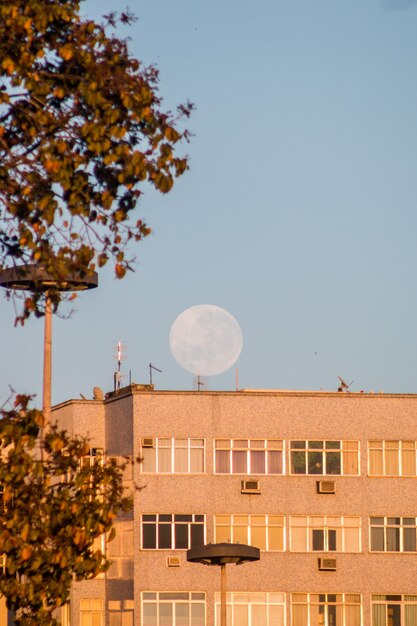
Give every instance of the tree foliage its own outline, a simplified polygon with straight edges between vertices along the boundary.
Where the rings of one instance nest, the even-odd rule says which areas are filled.
[[[2,499],[0,511],[0,553],[4,559],[4,565],[0,572],[0,595],[5,596],[8,608],[16,612],[15,623],[19,626],[52,626],[57,623],[52,613],[67,600],[72,581],[89,579],[106,570],[109,564],[101,550],[95,548],[94,540],[107,533],[107,542],[113,538],[112,524],[117,514],[131,507],[131,500],[123,495],[123,465],[110,462],[83,465],[82,460],[88,449],[88,443],[54,427],[43,432],[43,414],[37,410],[29,408],[29,397],[16,397],[14,410],[2,411],[0,421],[0,483],[2,487]]]
[[[178,130],[180,117],[189,115],[192,105],[180,105],[175,113],[163,112],[161,100],[158,96],[158,71],[153,67],[145,67],[129,53],[127,42],[116,37],[113,31],[118,22],[130,23],[133,17],[128,13],[106,15],[100,24],[80,15],[80,0],[0,0],[0,268],[14,264],[36,263],[58,280],[73,272],[87,274],[114,258],[116,277],[122,278],[133,262],[126,249],[130,240],[139,240],[149,234],[150,228],[140,219],[133,219],[132,213],[147,181],[162,193],[170,192],[175,178],[183,174],[187,168],[187,157],[177,155],[178,144],[188,137],[188,130]],[[35,292],[26,302],[25,315],[38,310],[40,293]]]

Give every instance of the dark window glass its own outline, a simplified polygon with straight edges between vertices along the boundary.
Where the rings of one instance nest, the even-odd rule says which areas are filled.
[[[143,521],[156,521],[156,515],[151,515],[147,514],[149,515],[143,515],[142,517]]]
[[[313,546],[313,550],[316,551],[323,551],[324,549],[324,530],[322,529],[313,529],[312,534]]]
[[[308,448],[311,449],[323,449],[323,441],[309,441],[308,444]]]
[[[323,474],[323,453],[319,452],[308,452],[308,474]]]
[[[334,529],[329,529],[328,532],[328,550],[331,551],[336,551],[336,530]]]
[[[333,449],[340,450],[341,446],[340,441],[326,441],[325,444],[325,448],[328,449]]]
[[[341,456],[339,452],[330,452],[326,454],[326,474],[341,474]]]
[[[409,552],[415,552],[416,550],[416,532],[415,528],[404,528],[403,531],[403,541],[404,545],[403,547],[404,551]]]
[[[143,524],[143,536],[142,540],[144,549],[156,549],[156,524]]]
[[[291,441],[290,444],[292,449],[305,449],[305,441]]]
[[[188,524],[180,524],[176,523],[174,532],[175,534],[175,549],[188,549]]]
[[[294,474],[306,474],[306,469],[305,452],[292,452],[291,457],[291,472]]]
[[[387,528],[386,541],[387,539],[387,545],[386,547],[387,551],[399,551],[400,547],[399,536],[400,538],[399,528]]]
[[[171,542],[171,524],[158,524],[158,545],[159,549],[169,549],[172,547]]]
[[[159,517],[159,522],[171,522],[172,520],[172,515],[160,514]]]
[[[377,527],[379,528],[371,528],[371,550],[374,551],[383,551],[384,549],[384,530],[385,529]]]
[[[192,520],[192,515],[187,515],[177,514],[179,515],[174,515],[174,521],[177,522],[191,522]]]
[[[193,524],[191,527],[191,545],[192,547],[197,546],[204,545],[204,528],[203,524]]]
[[[195,515],[195,521],[198,522],[204,522],[204,515]]]

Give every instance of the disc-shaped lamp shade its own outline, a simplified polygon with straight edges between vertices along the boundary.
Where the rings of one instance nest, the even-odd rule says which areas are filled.
[[[223,565],[231,563],[240,564],[248,562],[256,561],[260,559],[260,552],[259,548],[242,544],[226,543],[219,543],[215,544],[209,544],[192,548],[187,551],[187,561],[210,565]]]
[[[24,290],[31,291],[40,290],[45,292],[49,290],[66,292],[67,291],[82,291],[98,287],[98,276],[96,272],[82,276],[76,273],[69,273],[61,281],[50,274],[42,267],[35,265],[23,265],[6,269],[0,272],[0,286],[6,289],[15,290]]]

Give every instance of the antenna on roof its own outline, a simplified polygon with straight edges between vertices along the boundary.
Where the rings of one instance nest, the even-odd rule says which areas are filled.
[[[158,371],[158,372],[162,373],[162,370],[161,370],[150,363],[149,364],[149,371],[150,385],[152,385],[152,370]]]
[[[339,386],[337,391],[340,392],[349,392],[349,389],[353,382],[355,382],[352,380],[348,385],[339,375],[338,377],[340,381],[340,386]]]
[[[120,390],[122,381],[121,364],[122,358],[124,358],[124,355],[122,355],[122,343],[119,341],[117,344],[116,349],[117,369],[114,373],[114,391]]]

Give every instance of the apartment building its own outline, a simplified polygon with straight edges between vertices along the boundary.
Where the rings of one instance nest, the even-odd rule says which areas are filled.
[[[53,416],[67,430],[90,437],[92,461],[103,449],[108,456],[130,455],[144,459],[126,479],[139,485],[132,516],[117,523],[117,538],[106,547],[113,564],[104,578],[75,584],[64,623],[73,626],[220,626],[220,569],[187,562],[187,549],[201,544],[227,542],[248,544],[261,548],[261,560],[240,566],[227,565],[228,626],[417,626],[417,395],[328,392],[243,390],[234,392],[196,391],[158,391],[147,385],[131,385],[100,400],[71,400],[54,407]]]

